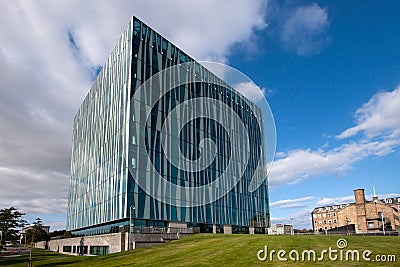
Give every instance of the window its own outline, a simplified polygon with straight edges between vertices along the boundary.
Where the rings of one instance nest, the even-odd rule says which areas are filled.
[[[323,223],[326,224],[326,220],[324,220]]]
[[[63,252],[71,253],[72,249],[72,247],[70,246],[63,246]]]
[[[334,211],[333,216],[336,216],[336,212],[335,213]]]
[[[136,168],[136,159],[134,158],[132,158],[132,168]]]
[[[335,219],[332,221],[335,223],[337,223],[337,220]]]
[[[324,219],[326,217],[326,213],[324,213],[323,215]]]
[[[87,254],[88,250],[88,246],[82,246],[84,247],[80,246],[77,246],[77,253],[80,254]]]
[[[140,22],[136,20],[134,22],[134,34],[135,36],[139,36],[140,34]]]
[[[181,63],[185,63],[187,60],[187,56],[182,52],[180,52],[180,61]]]
[[[142,38],[145,38],[147,31],[147,26],[143,25],[142,30]]]
[[[109,253],[109,246],[91,246],[90,249],[90,254],[93,255],[104,255]]]
[[[166,53],[167,52],[168,44],[166,40],[163,40],[162,43],[162,49],[163,53]]]
[[[370,222],[368,222],[368,228],[370,229],[374,228],[374,222],[372,221]]]

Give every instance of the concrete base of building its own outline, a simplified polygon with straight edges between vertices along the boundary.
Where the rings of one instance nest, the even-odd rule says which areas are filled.
[[[185,237],[185,236],[197,233],[193,228],[188,228],[186,223],[179,223],[171,222],[168,227],[136,227],[132,229],[132,233],[126,232],[113,233],[107,234],[79,237],[60,239],[54,239],[47,242],[38,242],[36,245],[37,248],[48,249],[56,252],[74,255],[95,255],[100,251],[105,254],[118,252],[165,243]]]
[[[217,227],[214,223],[213,225],[213,234],[216,234],[217,232]]]
[[[232,234],[232,226],[230,225],[223,225],[224,234]]]
[[[183,229],[188,228],[187,225],[187,223],[185,222],[168,222],[168,228],[174,228]]]
[[[121,232],[116,233],[79,237],[60,239],[54,239],[47,242],[37,242],[36,247],[44,249],[48,249],[56,252],[74,255],[92,255],[97,254],[101,251],[106,254],[113,253],[150,246],[169,242],[175,240],[177,240],[188,235],[194,234],[200,232],[194,228],[188,228],[187,223],[177,222],[169,222],[167,227],[132,227],[130,235],[129,232],[124,232],[124,227],[120,228]],[[233,232],[232,225],[223,225],[223,234],[232,234]],[[217,225],[212,225],[212,232],[215,234],[220,231]],[[255,227],[249,227],[249,234],[255,234]]]
[[[45,249],[46,248],[53,251],[66,254],[77,255],[89,255],[100,247],[106,248],[107,253],[114,253],[124,251],[128,243],[127,239],[128,235],[124,233],[112,233],[108,234],[90,236],[69,238],[61,239],[57,239],[51,240],[47,242],[37,242],[36,247]]]

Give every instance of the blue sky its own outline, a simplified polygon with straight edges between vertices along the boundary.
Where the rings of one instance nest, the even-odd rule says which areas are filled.
[[[367,197],[371,197],[373,181],[380,197],[399,196],[400,124],[400,33],[399,22],[400,4],[396,1],[262,1],[258,0],[190,1],[77,1],[0,1],[3,7],[0,13],[0,123],[0,207],[14,206],[27,213],[26,219],[31,222],[38,216],[57,230],[65,227],[73,116],[88,91],[99,68],[105,61],[133,13],[198,60],[211,60],[228,64],[243,72],[266,92],[266,97],[274,115],[277,132],[277,156],[270,174],[270,199],[272,223],[289,223],[292,216],[296,228],[311,228],[310,212],[315,206],[353,201],[352,189],[365,188]]]
[[[307,8],[315,14],[322,10],[315,22],[319,22],[321,30],[310,31],[319,27],[308,25],[305,17],[299,17],[297,24],[298,31],[292,35],[308,35],[292,37],[297,40],[308,38],[304,43],[310,42],[305,54],[301,52],[296,44],[285,45],[280,35],[282,20],[291,20],[287,17],[272,19],[266,30],[258,34],[255,39],[261,41],[257,45],[258,51],[246,57],[236,56],[241,48],[233,50],[229,61],[233,66],[243,70],[259,85],[268,89],[267,98],[274,114],[277,130],[277,152],[286,152],[285,159],[291,158],[286,153],[304,152],[304,157],[308,157],[311,153],[324,156],[325,163],[301,158],[292,160],[303,160],[304,164],[316,163],[327,164],[317,174],[313,174],[314,167],[305,168],[304,178],[295,175],[290,181],[302,180],[294,184],[281,184],[271,189],[272,217],[279,221],[291,216],[295,217],[307,212],[317,204],[327,204],[331,202],[351,201],[352,189],[365,188],[367,196],[372,194],[372,183],[375,183],[378,194],[398,194],[399,178],[399,135],[393,138],[394,144],[389,146],[392,151],[380,156],[381,149],[364,156],[365,150],[356,144],[362,142],[368,143],[377,142],[373,147],[377,147],[386,139],[379,135],[385,131],[398,131],[398,118],[395,126],[378,130],[379,134],[369,139],[364,131],[347,138],[337,139],[342,132],[358,124],[356,112],[378,94],[394,91],[399,86],[400,68],[400,33],[397,14],[400,8],[399,3],[391,2],[322,1],[318,2],[300,4],[296,2],[294,9]],[[391,113],[381,117],[381,121],[390,120],[389,116],[400,116],[398,89],[395,97],[391,96],[387,102],[397,106]],[[342,161],[335,163],[334,155],[329,155],[336,150],[342,150],[341,146],[351,144],[355,147],[348,149],[347,154]],[[293,199],[292,204],[298,208],[286,208],[275,201]],[[342,167],[355,156],[361,157],[340,171]],[[298,223],[307,226],[306,220],[299,218]],[[384,115],[379,106],[373,112]],[[330,201],[321,201],[325,198],[338,198]],[[374,130],[374,124],[365,130]],[[275,176],[273,167],[270,176]]]

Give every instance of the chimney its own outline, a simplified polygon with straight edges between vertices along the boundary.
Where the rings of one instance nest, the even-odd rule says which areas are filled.
[[[356,189],[354,190],[355,202],[357,204],[365,204],[365,198],[364,189]]]
[[[366,210],[366,203],[365,198],[364,189],[355,189],[354,191],[355,199],[355,203],[357,218],[356,233],[365,233],[369,230],[367,230]]]

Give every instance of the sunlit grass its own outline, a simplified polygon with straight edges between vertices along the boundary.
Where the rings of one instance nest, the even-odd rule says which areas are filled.
[[[312,249],[318,253],[329,248],[337,249],[336,241],[340,238],[346,238],[348,246],[343,250],[345,251],[349,249],[363,251],[367,249],[372,251],[371,260],[378,254],[395,255],[400,262],[400,237],[364,236],[346,236],[342,237],[332,236],[278,236],[256,235],[223,235],[201,234],[184,238],[170,243],[119,253],[93,257],[84,257],[70,256],[48,251],[34,250],[33,255],[33,266],[155,266],[316,266],[399,266],[400,264],[392,263],[383,263],[360,261],[361,262],[330,261],[327,254],[323,261],[308,262],[304,261],[295,262],[290,260],[283,262],[279,261],[275,253],[272,263],[269,259],[263,262],[258,260],[256,253],[267,245],[269,251],[273,249],[277,251],[284,250],[288,253],[292,250],[302,251]],[[0,263],[3,266],[27,266],[29,255],[21,257]]]

